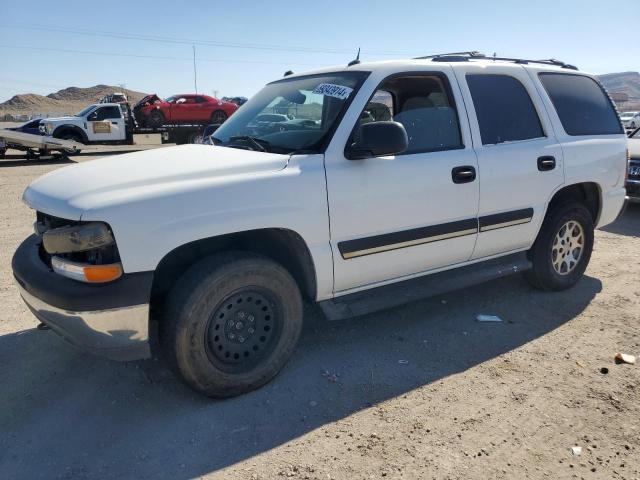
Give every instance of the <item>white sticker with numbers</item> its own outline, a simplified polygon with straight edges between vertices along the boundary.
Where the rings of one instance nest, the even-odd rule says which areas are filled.
[[[313,93],[337,98],[343,100],[349,97],[353,90],[354,89],[347,87],[333,84],[323,83],[316,87],[313,91]]]

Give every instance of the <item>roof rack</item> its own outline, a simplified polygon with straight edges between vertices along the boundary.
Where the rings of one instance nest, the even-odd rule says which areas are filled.
[[[466,52],[460,52],[440,54],[417,57],[414,59],[429,59],[438,62],[465,62],[474,59],[496,60],[513,62],[519,64],[527,64],[531,63],[557,66],[568,69],[575,70],[579,70],[576,66],[568,64],[556,59],[546,59],[536,60],[515,58],[491,56],[487,56],[477,51],[468,51]]]

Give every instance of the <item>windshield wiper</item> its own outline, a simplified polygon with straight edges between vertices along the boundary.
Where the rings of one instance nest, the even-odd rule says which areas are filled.
[[[267,151],[266,147],[267,147],[271,144],[265,140],[259,139],[255,137],[247,135],[238,135],[229,137],[229,141],[245,141],[249,143],[255,147],[258,151],[265,152]]]

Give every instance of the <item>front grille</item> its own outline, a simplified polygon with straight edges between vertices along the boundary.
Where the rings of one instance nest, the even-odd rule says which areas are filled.
[[[640,181],[640,159],[631,159],[629,163],[629,174],[628,176],[629,180],[633,180]],[[634,174],[631,173],[634,172]]]
[[[75,225],[81,222],[74,221],[57,217],[38,211],[36,213],[36,220],[40,229],[39,232],[42,232],[49,229],[58,228],[65,226]]]
[[[628,183],[626,186],[626,191],[628,196],[636,198],[640,198],[640,184]]]

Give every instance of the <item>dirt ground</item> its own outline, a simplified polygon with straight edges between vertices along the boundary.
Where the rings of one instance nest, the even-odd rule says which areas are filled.
[[[40,331],[13,284],[9,261],[19,242],[31,232],[34,215],[20,200],[21,191],[36,177],[65,165],[0,159],[0,354],[0,479],[128,478],[181,480],[194,478],[271,479],[576,478],[640,478],[640,365],[616,365],[612,359],[617,351],[640,355],[640,205],[632,205],[618,222],[597,233],[595,249],[587,274],[575,288],[561,293],[537,293],[519,275],[362,318],[327,324],[314,306],[308,306],[304,332],[296,354],[280,376],[259,391],[227,401],[213,401],[200,397],[166,372],[158,361],[116,363],[76,351],[48,331]],[[480,313],[500,315],[502,323],[479,323],[474,319]],[[581,456],[572,455],[571,446],[583,447]],[[78,156],[73,161],[85,161],[92,156]]]

